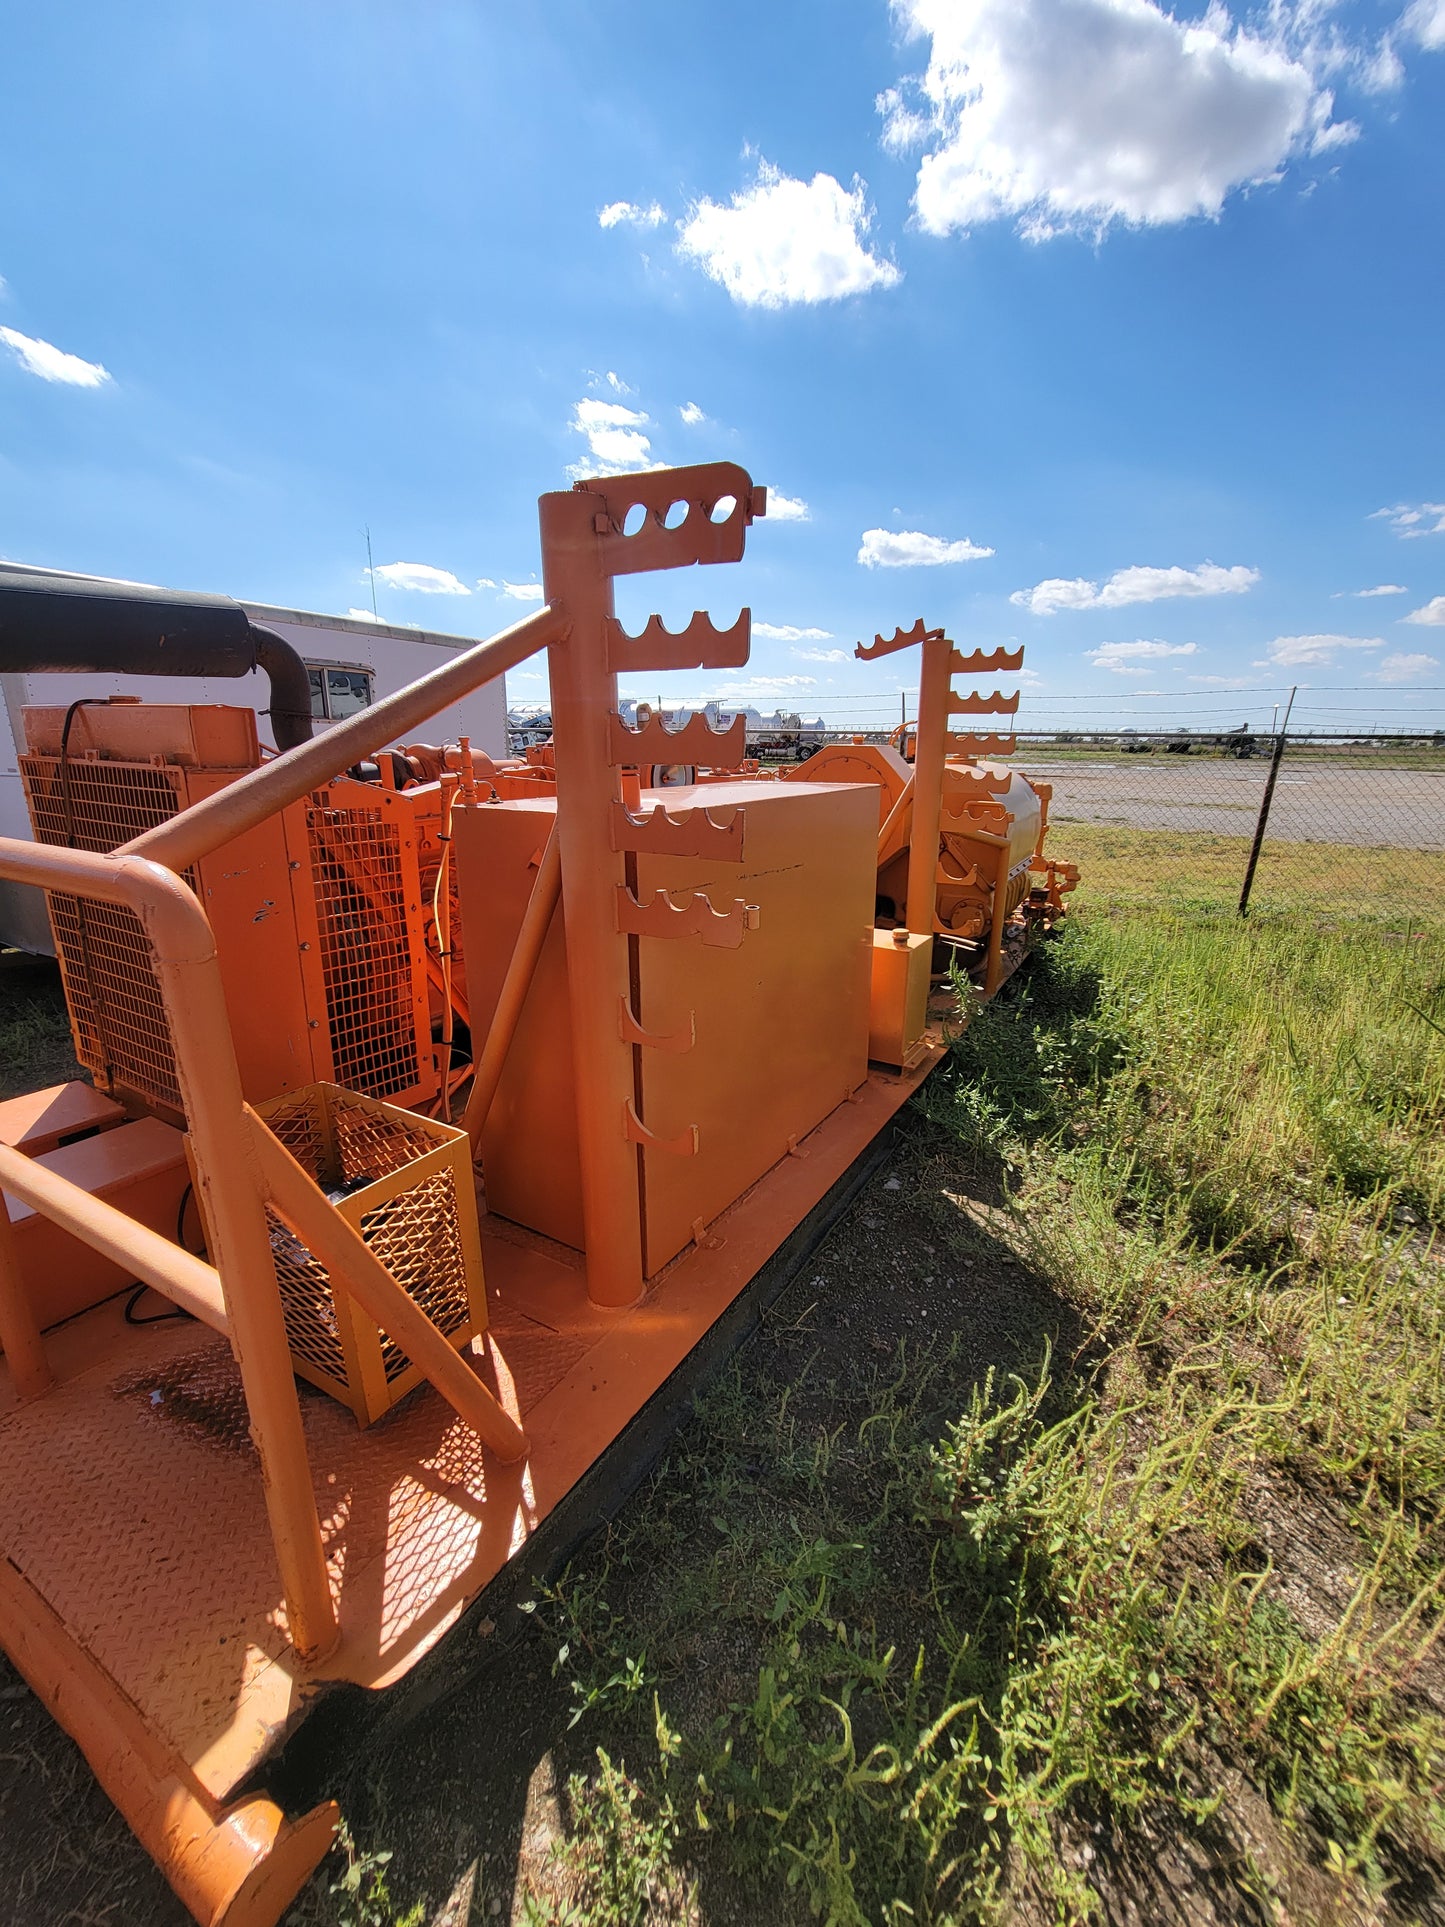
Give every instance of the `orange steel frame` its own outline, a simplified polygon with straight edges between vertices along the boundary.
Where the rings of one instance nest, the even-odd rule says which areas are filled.
[[[908,1074],[880,1076],[815,1131],[819,1151],[807,1164],[787,1159],[677,1261],[634,1313],[644,1290],[638,1174],[648,1128],[637,1112],[637,1052],[679,1042],[647,1036],[630,1001],[635,945],[692,931],[730,947],[746,939],[748,905],[635,897],[636,850],[697,854],[700,838],[725,833],[700,810],[684,821],[657,809],[640,819],[624,769],[653,761],[737,762],[736,732],[623,730],[615,710],[618,671],[737,666],[747,659],[749,612],[727,633],[699,614],[676,636],[654,619],[634,638],[615,621],[612,584],[618,574],[737,559],[766,495],[740,467],[719,465],[592,481],[540,501],[545,607],[398,694],[251,772],[109,856],[0,839],[0,876],[133,910],[143,926],[170,1026],[196,1178],[210,1235],[209,1264],[161,1238],[15,1151],[0,1146],[0,1182],[227,1337],[238,1368],[284,1600],[286,1630],[303,1672],[321,1679],[340,1636],[335,1578],[329,1575],[267,1228],[268,1207],[292,1227],[502,1464],[529,1452],[519,1420],[413,1302],[243,1099],[211,925],[180,871],[416,727],[447,704],[546,647],[551,657],[558,811],[468,1106],[466,1125],[475,1143],[558,895],[566,920],[582,1163],[586,1290],[595,1341],[625,1384],[603,1387],[597,1433],[578,1426],[586,1387],[564,1378],[555,1415],[544,1398],[521,1489],[531,1495],[515,1516],[535,1525],[818,1201],[937,1060],[937,1045]],[[108,1791],[196,1917],[210,1927],[270,1927],[327,1847],[335,1816],[326,1806],[292,1824],[263,1794],[226,1802],[157,1740],[144,1715],[0,1549],[0,1637],[25,1676],[78,1740]],[[8,1218],[0,1208],[0,1338],[17,1398],[42,1404],[55,1383],[51,1351],[21,1284]],[[913,876],[932,881],[944,744],[935,725],[955,656],[920,624],[926,699],[914,784],[916,845],[933,844]],[[520,1542],[511,1524],[488,1556],[494,1573]],[[921,883],[908,917],[926,927]],[[642,529],[626,534],[628,512],[642,506]]]

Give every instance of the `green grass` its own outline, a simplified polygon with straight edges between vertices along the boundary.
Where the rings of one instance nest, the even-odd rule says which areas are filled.
[[[1265,839],[1249,904],[1254,917],[1293,913],[1353,927],[1372,926],[1384,932],[1445,928],[1445,880],[1440,853],[1396,848],[1372,848],[1323,842],[1289,843]],[[1050,853],[1078,862],[1084,875],[1083,899],[1116,909],[1150,909],[1193,917],[1201,911],[1233,912],[1238,903],[1252,838],[1252,822],[1237,836],[1198,831],[1157,831],[1056,819],[1050,835]]]
[[[74,1059],[69,1021],[56,967],[45,961],[0,951],[0,1099],[82,1075]]]
[[[898,1264],[939,1274],[1011,1257],[1010,1279],[1054,1306],[1052,1350],[1026,1321],[992,1347],[920,1325],[883,1355],[860,1334],[806,1359],[745,1356],[709,1397],[642,1502],[542,1602],[595,1764],[572,1778],[561,1893],[527,1898],[537,1919],[819,1918],[832,1923],[1091,1919],[1139,1839],[1193,1838],[1220,1870],[1215,1919],[1353,1916],[1445,1860],[1445,1737],[1437,1638],[1445,1608],[1445,1282],[1437,1233],[1445,1214],[1445,961],[1438,931],[1409,934],[1382,893],[1344,910],[1237,920],[1206,899],[1179,909],[1168,877],[1141,875],[1136,833],[1099,832],[1074,925],[997,1004],[978,1013],[927,1090],[906,1184],[915,1226]],[[1243,1786],[1272,1814],[1268,1851],[1239,1807]],[[821,1293],[812,1287],[789,1311],[804,1331]]]

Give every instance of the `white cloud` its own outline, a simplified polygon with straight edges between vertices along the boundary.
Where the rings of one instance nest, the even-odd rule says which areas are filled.
[[[1396,652],[1383,658],[1377,669],[1370,673],[1370,680],[1386,683],[1405,683],[1439,667],[1438,659],[1423,653],[1400,653]]]
[[[648,415],[619,403],[587,397],[577,401],[569,427],[587,440],[590,458],[569,467],[568,473],[575,481],[602,474],[637,471],[659,466],[652,458],[650,438],[640,430],[651,423]]]
[[[848,662],[852,659],[849,652],[840,648],[830,649],[794,649],[792,653],[797,659],[822,663],[839,664]]]
[[[1197,653],[1197,645],[1193,642],[1176,645],[1157,640],[1138,640],[1130,642],[1105,643],[1090,653],[1089,658],[1095,667],[1121,674],[1152,675],[1154,663],[1163,658],[1188,657]]]
[[[478,578],[474,586],[479,590],[495,590],[497,586],[496,582],[490,578]]]
[[[688,402],[680,407],[678,412],[683,423],[689,426],[698,426],[708,421],[708,417],[699,405],[694,402]]]
[[[1426,49],[1445,49],[1445,0],[1414,0],[1402,17],[1401,25]]]
[[[868,568],[887,567],[933,566],[965,562],[992,557],[994,549],[976,545],[967,538],[951,539],[915,531],[889,531],[875,527],[863,533],[856,561]]]
[[[788,642],[807,640],[830,640],[832,633],[816,627],[798,627],[790,625],[776,625],[756,620],[752,625],[752,633],[757,636]]]
[[[405,628],[418,629],[420,625],[391,614],[384,616],[376,615],[369,609],[351,607],[345,613],[348,619],[375,625],[381,624],[391,628]]]
[[[1253,666],[1264,668],[1273,667],[1290,668],[1331,665],[1338,650],[1364,650],[1384,647],[1383,639],[1349,637],[1336,634],[1309,635],[1278,637],[1268,645],[1266,656]]]
[[[374,572],[375,578],[394,590],[410,593],[456,595],[470,595],[468,587],[451,571],[423,564],[400,561],[377,566]]]
[[[502,595],[518,600],[540,602],[543,598],[544,591],[541,583],[515,583],[504,580],[502,584]]]
[[[923,146],[914,204],[920,226],[937,236],[1007,216],[1027,239],[1218,216],[1231,190],[1274,179],[1290,160],[1344,143],[1359,131],[1352,123],[1331,123],[1333,96],[1317,86],[1308,51],[1289,52],[1283,41],[1292,10],[1278,5],[1268,38],[1236,26],[1218,0],[1197,20],[1180,20],[1150,0],[894,0],[895,11],[910,32],[931,41],[928,67],[921,79],[879,96],[886,144],[896,152]]]
[[[1426,626],[1445,626],[1445,594],[1433,598],[1421,607],[1409,613],[1402,620],[1407,623]]]
[[[1082,578],[1048,579],[1027,590],[1014,591],[1009,600],[1039,616],[1065,611],[1114,608],[1176,597],[1192,597],[1245,592],[1259,580],[1259,571],[1242,565],[1225,568],[1208,562],[1197,568],[1132,566],[1117,571],[1101,585]]]
[[[1388,583],[1350,593],[1357,599],[1366,599],[1404,594],[1408,592],[1405,586]]]
[[[1402,504],[1376,511],[1367,519],[1386,519],[1395,533],[1404,538],[1414,538],[1434,534],[1445,534],[1445,503]]]
[[[655,202],[645,207],[624,200],[608,204],[600,209],[597,216],[599,226],[608,229],[624,224],[646,227],[657,227],[666,220],[666,212],[660,204]]]
[[[879,95],[886,145],[898,150],[925,145],[913,201],[920,225],[935,236],[1010,215],[1028,240],[1044,241],[1062,233],[1101,233],[1113,224],[1152,225],[1218,215],[1231,190],[1276,178],[1289,160],[1355,139],[1354,123],[1330,121],[1334,97],[1319,87],[1305,52],[1290,53],[1282,42],[1288,8],[1275,8],[1275,34],[1264,38],[1235,25],[1218,0],[1198,20],[1178,19],[1149,0],[893,0],[911,33],[930,39],[929,68],[921,81]]]
[[[48,382],[87,388],[99,387],[111,381],[112,377],[104,366],[65,352],[40,339],[29,337],[9,327],[0,327],[0,338],[13,352],[20,365],[30,373]]]
[[[807,521],[811,519],[811,512],[808,504],[800,498],[792,498],[770,488],[767,499],[766,519],[770,522]]]
[[[1229,690],[1240,690],[1258,686],[1259,679],[1218,675],[1195,674],[1187,675],[1186,680],[1192,683]]]
[[[865,243],[872,219],[862,181],[846,191],[832,175],[817,173],[810,182],[794,179],[762,160],[755,186],[735,195],[727,206],[703,198],[678,225],[677,253],[696,264],[740,304],[775,309],[797,303],[817,303],[896,285],[903,276],[894,264],[871,253]]]

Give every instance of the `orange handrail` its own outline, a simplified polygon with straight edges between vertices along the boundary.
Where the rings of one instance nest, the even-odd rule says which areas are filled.
[[[303,797],[391,741],[403,738],[444,708],[538,652],[566,640],[568,621],[560,609],[549,604],[438,668],[430,674],[249,773],[126,844],[118,854],[145,857],[179,871]]]
[[[104,1200],[14,1148],[0,1144],[0,1186],[99,1251],[221,1335],[229,1336],[230,1328],[219,1278],[214,1267]]]
[[[333,1647],[340,1633],[329,1584],[298,1401],[264,1208],[261,1176],[244,1104],[211,926],[194,892],[172,871],[131,854],[103,855],[0,838],[0,877],[121,906],[134,912],[146,933],[172,1039],[181,1101],[190,1131],[196,1177],[257,1453],[293,1643],[303,1658],[313,1659]]]

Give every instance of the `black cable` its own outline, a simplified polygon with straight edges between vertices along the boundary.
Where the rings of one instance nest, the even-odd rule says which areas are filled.
[[[149,1286],[140,1283],[130,1294],[124,1307],[125,1323],[134,1326],[145,1326],[176,1319],[189,1319],[193,1315],[180,1308],[144,1317],[136,1315],[135,1308]],[[189,1250],[185,1240],[184,1231],[186,1208],[193,1195],[193,1184],[188,1182],[182,1192],[177,1214],[176,1237],[175,1241],[182,1249]]]
[[[192,1314],[178,1307],[166,1312],[143,1317],[136,1315],[135,1308],[144,1294],[150,1287],[143,1283],[136,1286],[128,1298],[124,1308],[125,1323],[134,1326],[147,1326],[162,1322],[191,1318]]]
[[[189,1250],[185,1237],[184,1229],[186,1208],[194,1193],[193,1183],[188,1182],[182,1192],[178,1209],[175,1242],[184,1250]],[[202,1252],[191,1255],[204,1255],[204,1246]]]

